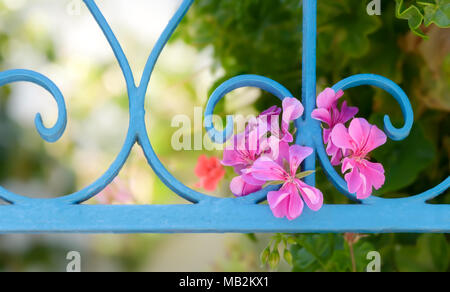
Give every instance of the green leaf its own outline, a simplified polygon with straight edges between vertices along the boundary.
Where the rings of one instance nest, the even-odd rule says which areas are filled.
[[[433,23],[442,28],[446,28],[450,27],[450,3],[446,0],[424,0],[416,1],[407,8],[405,6],[403,0],[396,0],[396,14],[397,18],[408,20],[408,24],[411,30],[417,35],[424,38],[428,38],[420,29],[421,24],[428,26]]]
[[[445,28],[450,28],[450,2],[442,0],[436,0],[436,4],[434,5],[427,3],[422,5],[426,5],[424,8],[424,23],[427,27],[433,23],[440,27]]]
[[[263,188],[270,186],[275,186],[282,185],[286,182],[284,181],[273,181],[269,182],[266,182],[268,183],[264,184]]]
[[[351,259],[347,250],[339,250],[335,251],[329,265],[328,269],[329,271],[342,272],[350,272],[352,269]]]
[[[396,0],[396,14],[397,18],[403,19],[408,21],[408,24],[411,30],[417,35],[423,38],[427,38],[427,36],[420,30],[420,26],[421,26],[424,19],[423,13],[420,10],[416,5],[412,5],[407,8],[404,7],[404,1],[402,0]]]
[[[315,173],[317,171],[306,171],[302,172],[296,175],[296,178],[301,179],[311,175]]]
[[[332,234],[318,234],[316,235],[302,235],[297,238],[298,245],[294,245],[291,249],[293,260],[293,271],[299,271],[326,270],[327,263],[332,257],[335,246],[336,235]]]
[[[291,247],[291,252],[293,256],[293,271],[296,272],[312,271],[316,271],[321,267],[319,263],[315,257],[305,249],[299,246],[296,245]]]

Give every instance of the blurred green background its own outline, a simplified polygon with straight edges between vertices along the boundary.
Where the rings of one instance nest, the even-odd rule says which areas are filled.
[[[30,0],[0,0],[0,70],[23,68],[35,70],[51,78],[64,94],[68,110],[68,127],[62,139],[54,144],[44,143],[37,134],[33,122],[35,113],[40,112],[48,126],[56,120],[57,112],[53,99],[41,88],[24,83],[0,87],[0,184],[8,189],[32,197],[53,197],[69,194],[85,187],[103,174],[120,150],[128,127],[128,104],[123,77],[105,38],[85,7],[76,5],[76,1]],[[450,34],[448,20],[449,0],[430,1],[425,8],[413,1],[382,1],[382,15],[370,17],[365,10],[369,1],[349,0],[319,0],[318,39],[318,91],[350,75],[361,73],[380,74],[397,82],[409,94],[415,113],[416,123],[409,138],[401,142],[389,142],[372,156],[385,165],[387,184],[376,194],[385,197],[402,197],[420,193],[439,183],[450,174]],[[221,157],[221,152],[175,151],[170,147],[171,136],[178,129],[171,127],[172,118],[179,113],[193,117],[195,106],[204,107],[210,92],[226,79],[239,74],[258,74],[273,78],[298,95],[301,91],[301,0],[197,0],[159,60],[151,81],[146,103],[148,129],[152,144],[166,167],[186,185],[193,186],[197,181],[193,169],[200,154]],[[0,271],[64,271],[67,264],[66,255],[70,251],[80,251],[83,271],[260,271],[271,270],[290,271],[348,271],[353,270],[348,241],[341,235],[307,235],[289,236],[279,235],[174,235],[0,235]],[[123,46],[135,75],[140,76],[151,48],[181,0],[97,0]],[[367,251],[376,250],[382,255],[382,271],[448,271],[450,260],[449,236],[444,235],[389,234],[364,237],[353,245],[357,270],[365,270]],[[136,147],[115,184],[124,186],[133,197],[131,203],[140,204],[185,203],[162,184],[147,165],[140,149]],[[401,126],[402,120],[400,109],[389,95],[377,89],[362,87],[345,92],[349,102],[360,107],[360,115],[382,127],[382,116],[387,113]],[[276,98],[248,88],[231,93],[218,107],[217,114],[254,114],[276,103]],[[319,172],[318,183],[327,203],[348,203]],[[271,266],[261,264],[260,255],[270,241]],[[228,186],[231,172],[213,195],[229,196]],[[433,202],[450,204],[450,196],[448,192]],[[275,249],[277,245],[282,259],[278,266]],[[401,13],[411,6],[416,7],[415,13]],[[202,131],[202,127],[195,127],[191,134]],[[415,26],[422,13],[425,19]],[[418,36],[417,29],[428,38]]]

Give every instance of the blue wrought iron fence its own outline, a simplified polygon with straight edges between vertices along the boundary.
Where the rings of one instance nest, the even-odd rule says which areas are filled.
[[[111,232],[123,233],[218,232],[278,232],[301,233],[332,232],[450,232],[450,205],[429,205],[428,201],[447,191],[450,185],[450,177],[437,186],[421,194],[399,199],[386,199],[375,197],[360,201],[348,191],[346,183],[332,166],[325,151],[319,122],[311,118],[311,114],[316,105],[316,33],[317,0],[303,0],[303,82],[302,101],[305,106],[305,115],[295,122],[299,133],[296,143],[314,148],[316,155],[308,158],[303,165],[305,170],[316,170],[316,156],[329,178],[340,192],[357,203],[349,205],[325,205],[320,212],[305,211],[301,217],[292,221],[275,218],[267,205],[260,203],[265,201],[267,193],[277,187],[270,187],[244,198],[216,198],[194,191],[177,180],[163,165],[154,151],[146,130],[144,103],[151,75],[160,54],[167,42],[195,0],[184,0],[160,37],[149,57],[138,86],[122,48],[94,0],[83,0],[105,35],[120,65],[126,83],[129,100],[129,128],[122,150],[107,171],[91,185],[71,195],[52,199],[32,199],[10,192],[0,186],[0,197],[10,204],[0,207],[0,233],[74,232],[95,233]],[[143,149],[146,159],[157,175],[172,191],[193,204],[187,205],[140,205],[128,206],[86,205],[82,203],[95,196],[111,183],[126,162],[131,150],[137,144]],[[233,78],[220,85],[210,98],[206,110],[205,124],[207,130],[214,140],[222,143],[233,131],[232,119],[228,118],[228,124],[224,132],[216,131],[211,119],[215,106],[224,95],[240,87],[256,87],[266,91],[281,99],[293,96],[284,86],[267,78],[254,75],[245,75]],[[376,86],[390,93],[398,102],[403,112],[404,126],[400,128],[393,126],[388,115],[384,118],[385,131],[392,140],[401,140],[407,137],[413,125],[413,111],[407,95],[395,83],[379,75],[363,74],[349,77],[336,84],[333,89],[338,90],[365,85]],[[40,114],[36,115],[35,124],[38,132],[45,141],[55,142],[63,135],[67,119],[64,97],[56,85],[42,74],[28,70],[11,70],[0,73],[0,86],[20,81],[31,82],[42,87],[52,94],[58,106],[59,115],[56,124],[51,128],[44,127]],[[315,175],[306,178],[306,183],[315,185]]]

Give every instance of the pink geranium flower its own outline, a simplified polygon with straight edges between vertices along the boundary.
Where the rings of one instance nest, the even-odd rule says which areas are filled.
[[[364,199],[368,197],[372,194],[373,188],[377,189],[381,188],[385,181],[384,170],[382,164],[369,162],[369,153],[373,150],[386,143],[387,138],[384,132],[379,129],[375,126],[368,123],[368,121],[362,118],[352,119],[348,130],[342,123],[335,126],[331,134],[331,139],[333,143],[343,151],[349,151],[349,155],[343,160],[342,171],[345,175],[345,179],[347,183],[349,192],[356,193],[358,199]]]
[[[317,108],[312,113],[312,117],[325,123],[328,127],[323,129],[323,135],[324,143],[327,144],[327,154],[331,156],[331,165],[340,165],[343,155],[342,150],[331,141],[330,136],[331,132],[336,125],[346,123],[358,113],[358,107],[348,107],[346,101],[343,102],[340,111],[338,108],[338,101],[345,93],[341,90],[337,92],[330,88],[326,88],[317,98]]]
[[[215,191],[217,188],[219,183],[225,175],[225,170],[221,164],[219,159],[215,157],[208,158],[207,156],[201,155],[198,160],[197,167],[196,165],[195,172],[196,176],[198,176],[200,180],[195,186],[195,187],[204,189],[208,191]]]
[[[306,184],[297,177],[297,171],[304,159],[314,153],[312,148],[295,145],[289,147],[288,151],[280,151],[280,156],[278,162],[268,156],[264,156],[257,160],[249,171],[257,179],[265,181],[272,181],[283,185],[279,191],[275,191],[269,192],[267,197],[271,209],[275,217],[282,218],[287,217],[290,221],[300,216],[303,210],[305,201],[309,208],[315,211],[319,210],[323,204],[323,196],[320,190]]]
[[[266,142],[266,131],[261,129],[261,127],[256,127],[247,133],[241,133],[233,137],[234,141],[233,145],[226,147],[223,154],[222,164],[226,166],[231,166],[239,176],[233,179],[230,185],[231,190],[236,197],[245,196],[262,189],[265,182],[254,179],[250,176],[242,172],[252,166],[255,161],[263,154],[268,151],[268,145]]]
[[[251,121],[244,132],[233,136],[233,143],[225,148],[222,163],[223,165],[234,167],[235,172],[240,176],[234,178],[230,185],[231,190],[236,197],[245,196],[255,192],[261,190],[266,181],[255,178],[248,170],[252,167],[254,162],[262,156],[268,154],[272,156],[278,156],[279,150],[279,144],[282,142],[292,142],[293,138],[289,131],[289,126],[291,122],[299,118],[303,113],[304,109],[301,103],[295,98],[285,98],[283,101],[283,108],[281,133],[280,135],[279,118],[281,112],[280,108],[274,106],[263,112],[255,119]]]

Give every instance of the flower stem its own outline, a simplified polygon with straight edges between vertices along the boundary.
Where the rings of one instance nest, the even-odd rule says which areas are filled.
[[[357,272],[356,267],[356,262],[354,253],[353,244],[352,242],[348,242],[349,246],[350,255],[352,264],[352,270],[353,272]]]

